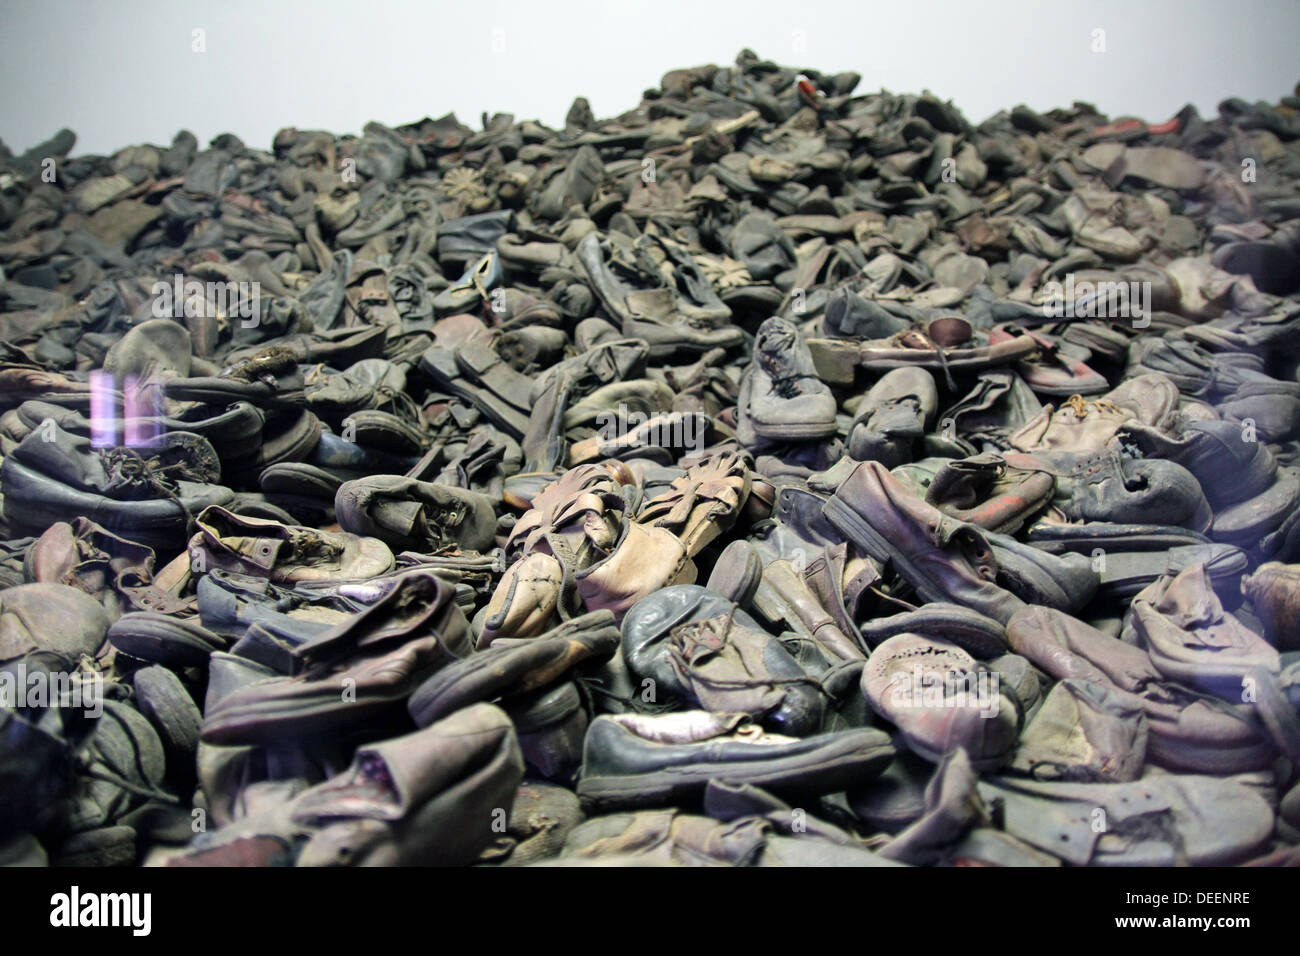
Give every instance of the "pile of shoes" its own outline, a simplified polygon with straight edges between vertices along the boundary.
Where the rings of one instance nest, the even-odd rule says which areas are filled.
[[[1165,124],[1105,117],[1085,103],[1041,114],[1020,105],[976,125],[933,95],[854,94],[860,76],[789,69],[743,50],[733,65],[671,70],[634,110],[601,122],[579,97],[559,130],[498,113],[471,130],[452,115],[350,136],[285,128],[264,151],[229,135],[73,158],[69,131],[21,155],[0,151],[0,863],[75,865],[1210,865],[1300,862],[1300,94],[1274,105],[1227,100],[1211,120],[1189,107]]]

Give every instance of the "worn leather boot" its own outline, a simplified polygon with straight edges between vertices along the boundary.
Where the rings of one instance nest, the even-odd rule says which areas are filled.
[[[995,584],[998,568],[991,548],[979,529],[946,516],[911,493],[878,462],[866,462],[857,466],[824,505],[824,514],[851,542],[880,561],[887,562],[926,601],[944,601],[969,607],[1003,623],[1024,604],[1016,596]]]
[[[491,547],[496,531],[496,516],[490,499],[485,495],[465,489],[393,475],[378,475],[340,484],[335,497],[335,510],[339,524],[346,532],[380,539],[394,549],[433,552],[450,546],[473,551],[486,551]]]

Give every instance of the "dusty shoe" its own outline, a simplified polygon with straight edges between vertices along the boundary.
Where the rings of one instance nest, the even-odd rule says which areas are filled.
[[[636,515],[636,521],[650,527],[670,530],[682,543],[689,557],[695,556],[739,519],[755,484],[747,457],[734,451],[723,450],[711,453],[689,463],[685,474],[672,480],[670,489],[644,502]]]
[[[878,462],[865,462],[856,467],[824,506],[825,516],[853,543],[876,559],[890,563],[894,569],[926,601],[942,601],[964,605],[1003,623],[1023,604],[1017,597],[995,584],[997,568],[991,547],[977,528],[946,516],[911,493]]]
[[[925,500],[946,514],[993,532],[1012,534],[1050,504],[1056,484],[1056,476],[1045,470],[1029,470],[1013,467],[1000,455],[988,454],[947,462],[935,472],[925,493]]]
[[[762,442],[800,441],[828,437],[835,433],[836,402],[830,390],[818,376],[807,348],[796,326],[785,318],[771,317],[762,324],[756,337],[754,362],[741,384],[737,433],[742,444],[749,448]]]
[[[664,277],[652,258],[650,241],[630,241],[620,234],[612,233],[602,243],[600,234],[590,233],[579,242],[576,255],[596,294],[610,315],[621,321],[624,336],[647,340],[653,356],[668,356],[680,350],[702,352],[717,347],[729,348],[740,344],[743,338],[741,330],[729,324],[730,311],[717,297],[697,266],[692,274],[683,274],[683,284],[691,291],[683,293],[664,284]]]
[[[379,475],[342,483],[335,497],[335,509],[339,524],[344,530],[353,534],[378,538],[395,549],[430,552],[451,546],[466,550],[485,551],[491,547],[496,533],[496,517],[490,498],[477,492],[395,475]]]
[[[1267,490],[1273,483],[1277,470],[1276,460],[1264,442],[1244,440],[1245,433],[1240,425],[1232,422],[1205,420],[1185,420],[1177,425],[1173,435],[1133,422],[1126,423],[1118,432],[1119,442],[1134,448],[1144,456],[1172,461],[1188,469],[1197,479],[1208,500],[1216,509],[1251,498]]]
[[[1195,477],[1181,465],[1161,459],[1124,459],[1111,447],[1099,453],[1088,455],[1042,453],[1026,455],[1009,451],[1005,457],[1008,464],[1025,470],[1038,469],[1055,475],[1054,504],[1074,521],[1126,524],[1146,523],[1183,527],[1199,532],[1208,532],[1215,516]]]
[[[950,642],[904,633],[883,642],[873,652],[862,675],[862,690],[874,712],[897,726],[909,750],[935,763],[950,749],[966,749],[975,768],[992,769],[1009,761],[1021,726],[1020,704],[1000,691],[1000,677]]]
[[[167,432],[156,449],[94,448],[90,437],[67,433],[53,423],[35,430],[4,458],[0,473],[3,484],[5,516],[13,530],[41,534],[52,524],[82,515],[111,531],[128,535],[133,541],[153,547],[174,549],[189,517],[206,507],[230,503],[234,493],[220,485],[220,463],[210,443],[198,435],[181,432]]]
[[[1056,684],[1037,713],[1024,730],[1011,766],[1037,779],[1085,782],[1123,782],[1137,779],[1142,772],[1147,750],[1148,723],[1139,701],[1109,686],[1068,678]]]
[[[359,749],[350,770],[301,794],[293,803],[290,816],[295,823],[311,825],[315,830],[298,855],[298,866],[340,866],[463,865],[472,862],[493,837],[493,814],[480,811],[508,807],[523,775],[523,763],[512,727],[503,712],[487,703],[466,708],[423,730]]]
[[[398,586],[364,612],[292,649],[296,674],[256,681],[227,695],[214,698],[211,688],[203,726],[203,741],[224,745],[269,742],[293,734],[316,737],[364,729],[368,734],[380,733],[404,715],[405,702],[414,690],[435,671],[469,654],[468,623],[454,601],[454,588],[430,573],[417,571],[403,576]]]
[[[1241,591],[1251,603],[1256,615],[1264,625],[1266,638],[1280,651],[1300,650],[1300,566],[1269,561],[1241,580]]]
[[[1072,865],[1125,866],[1226,865],[1247,860],[1266,844],[1273,829],[1273,813],[1267,802],[1252,787],[1231,778],[1185,775],[1163,775],[1125,783],[1045,783],[1002,778],[979,783],[976,788],[985,801],[1001,801],[1006,832]],[[1103,829],[1094,824],[1098,819],[1106,821]]]
[[[0,590],[0,663],[11,662],[35,651],[47,651],[76,662],[81,656],[94,657],[99,651],[109,628],[109,618],[100,603],[83,591],[65,584],[33,583]]]
[[[848,447],[850,456],[859,461],[878,461],[891,468],[911,459],[912,444],[927,432],[934,419],[938,398],[932,375],[924,369],[900,368],[888,372],[869,390],[859,406],[850,429]]]
[[[1223,609],[1211,586],[1204,565],[1193,565],[1171,578],[1159,579],[1135,597],[1132,606],[1132,626],[1140,647],[1145,647],[1157,669],[1168,679],[1219,694],[1234,702],[1242,702],[1243,680],[1260,668],[1276,674],[1280,668],[1277,650]]]
[[[517,697],[552,685],[564,679],[579,665],[588,660],[599,663],[609,659],[618,647],[618,634],[612,615],[604,610],[573,618],[539,637],[526,640],[504,640],[448,666],[419,686],[409,701],[408,712],[418,725],[425,726],[474,701]]]
[[[569,833],[585,819],[578,798],[567,788],[525,779],[516,793],[504,837],[498,837],[480,858],[480,862],[505,866],[521,866],[558,856],[562,851]]]
[[[393,568],[393,554],[381,540],[340,532],[326,532],[299,526],[286,526],[273,521],[238,516],[223,508],[212,506],[196,517],[198,532],[189,544],[193,567],[200,571],[219,568],[267,578],[273,582],[319,581],[331,578],[341,580],[366,578],[385,573]]]
[[[1072,452],[1090,454],[1100,451],[1127,421],[1134,420],[1155,428],[1167,428],[1173,423],[1179,397],[1178,387],[1166,376],[1158,373],[1149,373],[1127,380],[1115,389],[1096,399],[1071,398],[1056,408],[1049,406],[1010,437],[1010,443],[1016,450],[1030,452]]]
[[[743,715],[711,714],[701,711],[686,711],[654,717],[638,715],[604,715],[593,721],[586,740],[582,775],[578,787],[579,797],[591,808],[654,806],[699,799],[711,780],[758,786],[778,794],[802,796],[830,793],[867,781],[885,769],[895,752],[883,731],[864,728],[799,739],[769,734],[747,723]]]
[[[507,812],[523,774],[523,763],[510,721],[498,708],[480,703],[427,728],[358,748],[349,768],[314,786],[284,789],[259,810],[195,838],[185,852],[167,862],[171,866],[252,865],[346,866],[467,865],[475,860],[494,838],[492,807]]]
[[[1017,613],[1007,627],[1012,647],[1049,675],[1062,680],[1076,678],[1131,693],[1146,715],[1149,730],[1147,744],[1148,761],[1169,770],[1197,773],[1243,773],[1268,767],[1277,752],[1260,720],[1247,706],[1232,706],[1215,697],[1200,694],[1162,680],[1148,655],[1141,649],[1107,635],[1066,614],[1052,609],[1031,606]]]
[[[623,655],[632,676],[639,681],[652,681],[656,700],[674,700],[689,708],[746,714],[770,730],[803,737],[820,729],[825,710],[825,697],[818,686],[778,640],[766,633],[752,618],[729,601],[696,585],[667,588],[640,601],[623,621]]]

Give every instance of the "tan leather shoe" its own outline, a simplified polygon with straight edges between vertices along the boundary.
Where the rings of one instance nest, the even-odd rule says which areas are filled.
[[[340,532],[329,532],[262,519],[244,517],[214,505],[203,510],[195,520],[198,531],[189,543],[192,566],[199,572],[219,568],[265,578],[277,583],[370,578],[391,571],[395,560],[387,545],[377,539]]]
[[[681,540],[689,557],[693,557],[732,525],[749,497],[752,479],[746,456],[737,451],[728,450],[710,454],[689,465],[686,474],[672,481],[672,489],[646,502],[637,515],[637,521],[650,526],[668,529]]]

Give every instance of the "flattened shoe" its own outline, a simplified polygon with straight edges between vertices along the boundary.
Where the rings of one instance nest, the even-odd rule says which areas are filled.
[[[228,649],[228,639],[204,627],[199,621],[151,611],[141,611],[123,615],[107,631],[108,640],[118,650],[130,657],[171,668],[197,667],[206,669],[211,653]]]
[[[340,527],[353,534],[378,538],[395,549],[429,552],[452,546],[475,551],[487,551],[493,544],[497,522],[491,499],[475,491],[394,475],[377,475],[340,484],[333,500]]]
[[[414,733],[359,748],[349,770],[300,794],[290,807],[290,820],[315,830],[299,851],[297,866],[454,866],[470,864],[494,837],[494,807],[509,810],[525,769],[515,734],[507,716],[491,704],[474,704]]]
[[[1056,476],[1053,503],[1072,520],[1117,523],[1150,523],[1185,527],[1197,532],[1209,531],[1215,516],[1198,482],[1188,470],[1174,462],[1161,459],[1130,459],[1121,457],[1112,446],[1096,454],[1050,453],[1027,454],[1008,452],[1005,457],[1008,464],[1024,470],[1043,470]]]
[[[1122,782],[1136,780],[1142,772],[1147,751],[1148,723],[1140,702],[1113,687],[1077,679],[1065,679],[1056,684],[1022,734],[1010,767],[1037,779],[1082,782]]]
[[[469,653],[468,623],[454,601],[454,588],[428,572],[416,571],[403,576],[398,586],[362,613],[331,630],[310,639],[292,650],[296,671],[293,677],[275,676],[246,685],[225,696],[210,699],[205,714],[202,739],[207,743],[227,745],[268,743],[292,734],[311,739],[346,733],[378,733],[406,722],[405,701],[428,676]]]
[[[1131,624],[1140,645],[1147,650],[1153,663],[1165,678],[1223,696],[1227,701],[1239,703],[1243,700],[1243,680],[1258,667],[1275,674],[1281,669],[1277,650],[1224,610],[1213,590],[1204,566],[1199,564],[1188,567],[1171,578],[1160,578],[1133,599]]]
[[[1005,831],[1071,865],[1123,866],[1230,865],[1253,857],[1268,841],[1273,831],[1273,811],[1254,789],[1233,778],[1187,775],[1162,775],[1125,783],[1048,783],[1001,778],[977,783],[977,790],[986,802],[1001,801]]]

